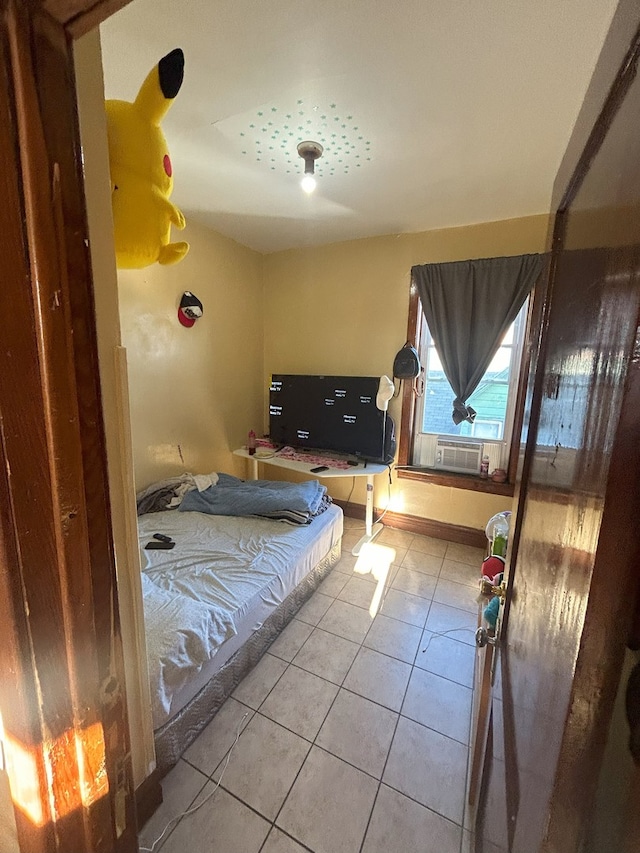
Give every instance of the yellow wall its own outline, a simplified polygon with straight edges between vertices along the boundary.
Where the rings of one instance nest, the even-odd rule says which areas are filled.
[[[265,344],[264,381],[265,401],[261,410],[266,413],[266,388],[271,372],[370,375],[391,374],[394,355],[406,340],[410,269],[415,264],[538,252],[546,250],[548,215],[419,233],[380,237],[270,254],[264,260],[265,307],[264,312]],[[509,499],[481,493],[393,478],[391,509],[457,525],[481,528],[494,513],[510,507]],[[347,498],[352,483],[327,480],[333,497]],[[386,476],[379,475],[376,484],[376,505],[387,505]],[[365,503],[364,483],[357,480],[350,500]],[[390,412],[399,426],[400,410],[399,399],[390,404]]]
[[[263,418],[263,338],[262,255],[190,221],[180,236],[191,243],[190,253],[178,265],[163,267],[156,264],[143,270],[118,270],[122,338],[129,354],[129,381],[134,455],[138,490],[153,481],[187,471],[201,473],[220,470],[244,476],[244,465],[229,452],[245,444],[248,429],[259,429]],[[190,328],[182,327],[176,316],[183,291],[190,290],[203,302],[204,315]]]

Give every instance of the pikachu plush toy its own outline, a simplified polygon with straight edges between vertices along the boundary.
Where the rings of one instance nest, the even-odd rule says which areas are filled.
[[[186,224],[182,212],[169,201],[173,186],[172,167],[165,138],[159,123],[170,107],[182,84],[184,67],[184,54],[178,47],[162,58],[145,79],[133,103],[119,100],[107,100],[106,106],[116,257],[118,268],[144,268],[156,262],[166,265],[179,262],[190,249],[187,242],[170,242],[171,224],[182,230]]]

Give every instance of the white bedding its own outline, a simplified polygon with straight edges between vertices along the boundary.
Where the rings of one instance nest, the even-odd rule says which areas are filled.
[[[225,641],[246,630],[241,621],[258,612],[272,611],[337,542],[342,533],[342,512],[334,506],[307,526],[295,527],[265,519],[211,516],[193,512],[169,511],[144,515],[138,519],[141,550],[155,532],[167,534],[177,542],[173,550],[143,550],[143,588],[147,647],[155,727],[166,720],[175,709],[174,698],[218,652]]]

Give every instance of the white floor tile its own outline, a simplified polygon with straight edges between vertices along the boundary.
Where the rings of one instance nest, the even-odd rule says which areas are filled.
[[[217,713],[213,719],[193,743],[185,752],[184,758],[203,772],[208,776],[212,774],[235,740],[238,730],[241,731],[247,725],[254,713],[251,709],[230,697]]]
[[[475,633],[478,623],[477,614],[433,601],[424,627],[433,633],[446,635],[459,641],[475,646]]]
[[[473,688],[474,671],[476,648],[455,638],[470,632],[455,632],[448,636],[433,636],[430,631],[425,631],[415,658],[415,666],[437,674],[470,688]]]
[[[270,829],[270,824],[226,791],[219,788],[211,799],[192,815],[182,819],[162,849],[163,853],[243,853],[258,853]],[[209,782],[198,800],[209,795],[214,789],[213,783]]]
[[[434,601],[461,609],[470,611],[472,613],[477,614],[479,604],[478,600],[479,594],[479,588],[474,588],[465,584],[452,581],[445,578],[439,578],[433,596]]]
[[[260,714],[256,714],[243,732],[232,753],[221,782],[223,787],[270,820],[274,820],[304,761],[310,747],[307,741]],[[212,779],[217,781],[224,767],[222,762]]]
[[[432,599],[438,580],[436,577],[417,571],[401,567],[395,576],[392,584],[392,588],[427,599]]]
[[[456,543],[449,542],[447,548],[446,555],[446,559],[469,564],[475,567],[479,571],[485,555],[484,549]]]
[[[402,567],[413,570],[437,577],[439,575],[443,561],[442,557],[433,555],[410,549],[405,556],[402,562]]]
[[[415,536],[416,535],[402,530],[386,527],[376,538],[376,542],[387,545],[404,547],[409,548]]]
[[[151,848],[154,842],[160,837],[168,823],[186,810],[207,782],[207,777],[184,761],[180,760],[177,765],[162,779],[163,802],[139,833],[140,846]],[[175,827],[170,827],[163,841],[154,850],[159,851]]]
[[[423,628],[431,605],[431,601],[396,589],[391,589],[385,592],[380,611],[384,615]]]
[[[343,684],[345,688],[395,711],[400,710],[411,671],[411,666],[403,662],[363,647],[358,654]]]
[[[420,628],[398,620],[379,614],[375,618],[364,641],[365,646],[408,663],[412,665],[423,634]]]
[[[341,689],[316,739],[316,744],[340,758],[377,778],[382,774],[395,729],[398,715],[390,710],[346,690]]]
[[[481,577],[481,571],[480,566],[471,565],[447,559],[444,559],[442,565],[440,573],[440,578],[471,586],[478,590]]]
[[[369,610],[375,597],[378,584],[359,577],[351,577],[338,596],[338,600],[352,604],[355,606]]]
[[[334,598],[338,596],[349,580],[349,576],[339,571],[332,571],[318,587],[318,591],[322,594]]]
[[[293,619],[285,628],[282,632],[269,648],[269,653],[286,661],[290,662],[295,656],[314,629],[313,626],[301,621],[297,619]]]
[[[461,840],[461,829],[452,822],[386,786],[382,785],[378,795],[364,844],[362,853],[390,853],[396,851],[403,853],[459,853]]]
[[[317,747],[313,747],[294,785],[276,822],[284,830],[317,853],[358,853],[372,808],[378,785],[374,779]]]
[[[296,615],[297,619],[314,626],[317,625],[331,605],[334,599],[321,593],[316,591],[306,603],[300,609]]]
[[[358,644],[337,635],[316,628],[292,661],[296,666],[337,684],[341,684],[345,677],[360,647]]]
[[[466,746],[404,717],[400,717],[383,777],[383,782],[458,824],[462,824],[468,750]]]
[[[262,703],[288,666],[287,662],[266,652],[254,668],[248,673],[232,694],[233,698],[256,710]]]
[[[411,550],[418,551],[438,557],[444,557],[448,543],[447,541],[427,536],[415,535],[411,543]]]
[[[315,738],[338,691],[337,686],[313,674],[307,672],[291,664],[288,669],[260,708],[261,713],[295,733],[311,741]]]
[[[320,621],[318,627],[331,633],[336,634],[357,643],[361,643],[370,627],[373,619],[368,610],[353,605],[336,599]]]
[[[468,745],[471,716],[472,691],[468,688],[434,674],[414,667],[401,711],[403,715],[458,741]]]

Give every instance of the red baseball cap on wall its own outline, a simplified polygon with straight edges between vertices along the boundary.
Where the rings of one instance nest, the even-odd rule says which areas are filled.
[[[196,320],[203,315],[203,307],[201,302],[194,294],[189,291],[185,291],[182,296],[178,310],[178,317],[179,321],[183,326],[188,327],[193,326]]]

